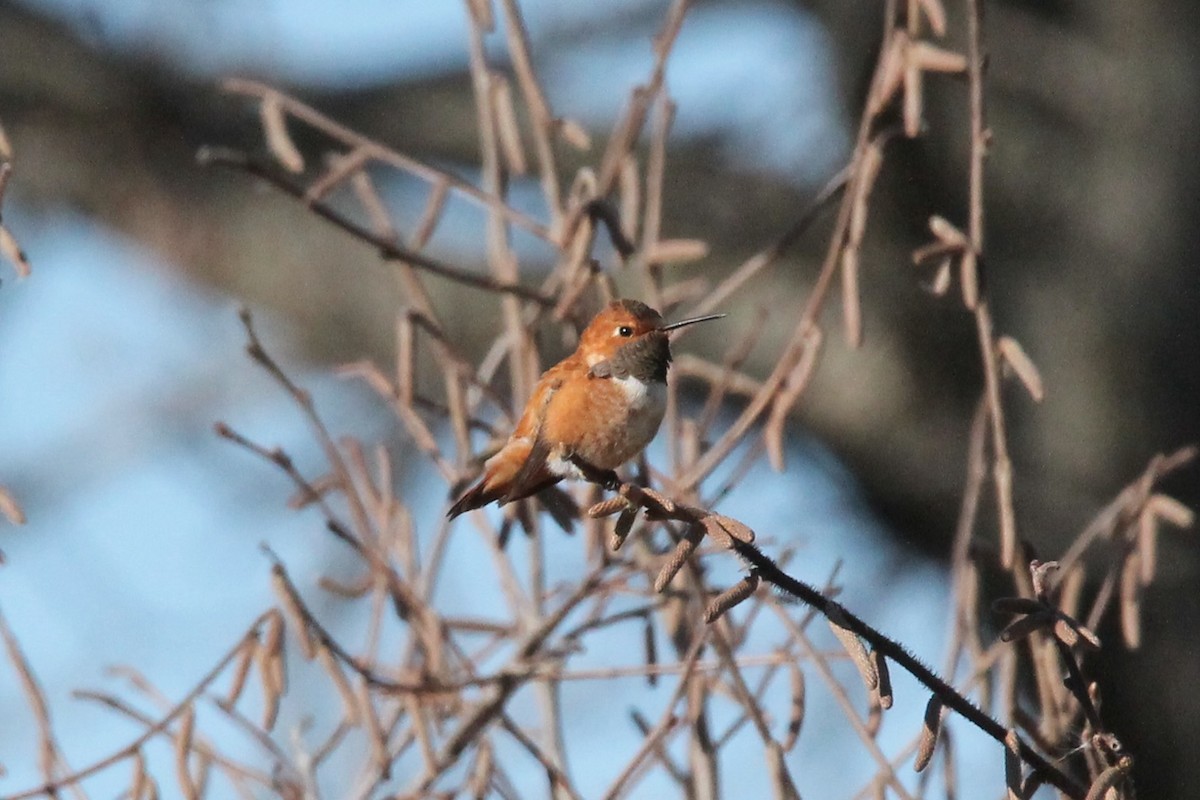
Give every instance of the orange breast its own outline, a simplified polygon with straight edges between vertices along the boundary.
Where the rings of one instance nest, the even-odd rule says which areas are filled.
[[[551,399],[548,406],[542,434],[546,440],[570,449],[589,463],[601,469],[614,469],[634,457],[650,443],[661,423],[665,411],[666,383],[653,381],[643,382],[633,378],[598,378],[580,377],[564,382]]]

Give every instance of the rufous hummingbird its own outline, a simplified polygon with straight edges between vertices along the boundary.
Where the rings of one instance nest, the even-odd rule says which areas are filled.
[[[583,479],[585,468],[594,473],[611,472],[641,452],[655,436],[665,414],[667,370],[671,359],[668,332],[694,323],[720,318],[723,314],[702,316],[666,325],[658,311],[637,300],[623,299],[614,301],[596,315],[581,335],[577,350],[542,374],[516,427],[504,446],[485,462],[484,476],[448,510],[449,519],[497,500],[501,505],[536,494],[566,478]]]

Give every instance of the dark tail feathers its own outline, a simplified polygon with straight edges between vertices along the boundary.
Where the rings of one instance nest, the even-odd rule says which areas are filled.
[[[452,505],[447,513],[448,519],[453,519],[465,512],[479,508],[501,498],[503,492],[495,489],[488,491],[485,486],[485,480],[481,480],[470,489],[457,501]]]

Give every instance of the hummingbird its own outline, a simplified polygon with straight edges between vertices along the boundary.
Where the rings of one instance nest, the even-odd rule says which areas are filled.
[[[619,299],[602,309],[585,328],[575,351],[541,375],[513,433],[501,449],[485,462],[483,477],[449,508],[449,519],[497,500],[502,505],[536,494],[566,478],[579,479],[601,472],[610,473],[642,451],[656,435],[666,409],[666,379],[671,357],[668,332],[695,323],[721,318],[723,314],[701,316],[665,325],[661,313],[638,300]]]

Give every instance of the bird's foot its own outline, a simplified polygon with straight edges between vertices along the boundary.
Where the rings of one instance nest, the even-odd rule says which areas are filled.
[[[567,458],[580,472],[586,480],[597,484],[606,490],[616,492],[621,489],[623,483],[614,470],[596,467],[576,454],[570,454]]]

